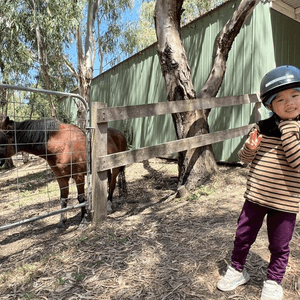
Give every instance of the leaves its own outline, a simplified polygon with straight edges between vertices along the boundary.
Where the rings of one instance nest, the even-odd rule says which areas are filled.
[[[36,32],[37,27],[39,28],[42,48],[43,58],[47,58],[45,62],[49,67],[51,76],[57,77],[57,69],[62,70],[63,61],[61,57],[65,50],[72,40],[75,30],[81,19],[82,15],[83,1],[76,2],[64,0],[57,1],[57,0],[46,1],[36,0],[25,0],[21,1],[14,0],[10,1],[5,1],[0,3],[0,28],[3,33],[0,38],[1,45],[0,52],[1,71],[3,79],[15,84],[25,79],[20,74],[25,74],[28,79],[31,74],[30,83],[42,77],[33,75],[39,73],[40,63],[38,60],[38,46]],[[14,75],[19,73],[19,77]]]
[[[137,51],[141,50],[156,42],[157,41],[153,17],[154,13],[155,1],[144,1],[141,6],[141,10],[140,17],[137,24],[135,24],[135,29],[133,30],[135,34],[134,38],[130,38],[135,41],[135,46]],[[228,0],[201,0],[203,1],[195,0],[185,0],[183,3],[183,11],[181,19],[181,26],[183,26],[224,2]]]
[[[133,0],[103,0],[99,9],[96,30],[96,40],[99,58],[103,57],[103,61],[100,61],[100,66],[99,73],[102,73],[104,69],[114,65],[129,55],[133,53],[133,49],[128,42],[133,34],[131,30],[131,25],[130,21],[124,19],[124,15],[133,8]]]

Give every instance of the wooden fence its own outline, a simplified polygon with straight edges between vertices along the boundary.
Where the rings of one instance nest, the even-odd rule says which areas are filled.
[[[132,150],[114,154],[107,155],[107,130],[109,121],[121,120],[125,120],[133,118],[146,117],[159,115],[176,113],[220,107],[255,103],[255,122],[261,119],[261,103],[259,97],[255,94],[249,94],[240,96],[189,100],[167,102],[145,105],[118,107],[107,107],[106,104],[96,102],[92,103],[91,116],[92,128],[94,128],[92,136],[92,212],[93,224],[106,218],[107,214],[107,170],[113,168],[135,163],[152,158],[179,152],[219,142],[237,137],[246,135],[254,124],[244,126],[232,129],[202,135],[169,142],[154,146],[146,147],[136,150]]]

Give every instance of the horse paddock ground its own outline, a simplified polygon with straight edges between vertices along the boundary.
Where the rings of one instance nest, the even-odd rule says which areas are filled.
[[[230,258],[237,221],[243,202],[243,197],[248,169],[237,166],[219,165],[219,171],[212,181],[201,187],[187,199],[175,199],[177,168],[176,163],[161,159],[153,159],[148,162],[134,164],[126,167],[126,175],[128,191],[126,198],[118,198],[117,187],[113,198],[118,202],[118,210],[109,216],[107,220],[82,231],[77,230],[80,219],[80,210],[68,212],[67,228],[66,232],[56,233],[59,215],[1,232],[0,245],[0,299],[104,299],[156,299],[166,300],[175,299],[260,299],[260,292],[267,268],[269,255],[265,223],[250,252],[246,266],[251,278],[249,283],[231,292],[221,292],[216,289],[216,283],[225,270]],[[18,172],[22,180],[18,191],[16,189],[14,171],[0,170],[0,226],[8,220],[16,221],[20,210],[23,217],[27,218],[37,214],[44,214],[48,206],[60,207],[58,190],[57,201],[49,200],[49,194],[43,192],[45,183],[40,178],[47,175],[47,186],[57,185],[55,178],[47,169],[41,173],[39,166],[46,163],[42,160],[38,160],[18,167]],[[300,299],[300,281],[300,222],[297,216],[297,223],[291,245],[291,253],[286,275],[283,282],[285,300]],[[25,203],[20,199],[21,206],[12,203],[11,198],[19,191],[36,195]],[[76,189],[72,194],[70,204],[77,204]]]

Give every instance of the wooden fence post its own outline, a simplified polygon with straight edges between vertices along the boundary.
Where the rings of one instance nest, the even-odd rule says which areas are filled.
[[[97,102],[91,102],[91,123],[93,128],[94,128],[92,136],[92,200],[92,223],[95,224],[100,221],[106,219],[107,215],[107,171],[101,172],[96,172],[97,168],[97,157],[107,155],[107,133],[108,123],[97,123],[98,118],[97,117],[98,110],[107,106],[106,104]]]

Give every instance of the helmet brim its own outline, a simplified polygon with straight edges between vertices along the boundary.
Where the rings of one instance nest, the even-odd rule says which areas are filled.
[[[294,83],[286,84],[279,86],[264,95],[261,95],[261,99],[263,103],[266,107],[271,104],[274,99],[277,95],[278,93],[284,90],[296,88],[300,88],[300,82],[292,82]]]

